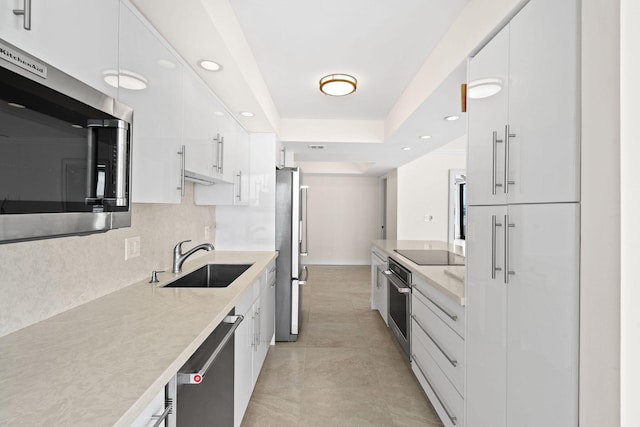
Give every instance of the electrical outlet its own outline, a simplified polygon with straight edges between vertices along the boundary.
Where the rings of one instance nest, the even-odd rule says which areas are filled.
[[[204,240],[208,241],[209,239],[210,241],[210,226],[206,225],[205,227],[204,225]]]
[[[133,237],[125,239],[125,261],[140,256],[140,236],[135,236],[137,237]]]

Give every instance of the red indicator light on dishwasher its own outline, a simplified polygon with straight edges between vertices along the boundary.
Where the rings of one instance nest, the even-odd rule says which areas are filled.
[[[194,375],[193,379],[195,383],[200,383],[202,380],[202,376],[200,375]]]

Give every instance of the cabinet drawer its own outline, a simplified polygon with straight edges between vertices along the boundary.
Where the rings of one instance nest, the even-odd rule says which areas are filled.
[[[422,278],[414,274],[412,278],[412,286],[413,290],[412,295],[418,298],[461,337],[464,338],[464,334],[465,314],[464,307],[442,293]]]
[[[464,396],[464,391],[465,351],[464,340],[458,335],[448,326],[428,307],[414,297],[412,303],[412,323],[411,330],[412,342],[420,341],[443,371],[460,394]]]
[[[413,372],[427,395],[441,420],[446,427],[451,427],[464,426],[464,401],[462,397],[449,381],[438,365],[430,355],[424,344],[419,339],[412,343],[412,351],[411,364]]]

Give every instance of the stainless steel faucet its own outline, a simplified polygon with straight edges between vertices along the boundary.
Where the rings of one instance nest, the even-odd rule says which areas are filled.
[[[203,250],[210,251],[215,249],[213,245],[209,243],[204,243],[194,247],[185,253],[182,253],[181,244],[192,241],[190,240],[184,240],[175,245],[173,252],[173,273],[180,273],[182,269],[182,265],[187,258],[195,252],[199,250]]]

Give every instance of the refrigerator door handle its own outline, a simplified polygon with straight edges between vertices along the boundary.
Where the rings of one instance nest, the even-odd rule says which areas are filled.
[[[291,334],[296,335],[299,333],[299,306],[298,308],[299,300],[299,280],[293,279],[291,282]]]
[[[308,277],[308,271],[307,266],[303,266],[303,274],[299,275],[301,276],[301,280],[297,281],[299,282],[299,285],[307,285]]]
[[[307,256],[308,254],[308,203],[309,187],[305,185],[300,186],[301,196],[301,209],[300,232],[300,256]]]

